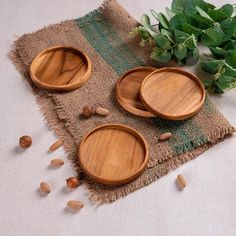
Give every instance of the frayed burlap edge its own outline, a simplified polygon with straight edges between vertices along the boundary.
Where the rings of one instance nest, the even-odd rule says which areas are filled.
[[[58,138],[63,141],[63,146],[66,152],[68,158],[76,171],[80,174],[81,170],[79,167],[78,162],[75,157],[75,146],[77,146],[74,140],[72,135],[66,127],[66,125],[70,125],[69,119],[65,119],[66,115],[61,105],[57,100],[56,103],[53,99],[53,94],[50,94],[39,89],[33,84],[29,78],[29,72],[26,66],[23,62],[20,56],[14,47],[17,40],[13,44],[13,48],[8,55],[8,56],[15,66],[15,67],[20,73],[23,80],[28,80],[32,87],[33,94],[36,100],[38,106],[43,115],[44,120],[48,128],[53,131]],[[63,117],[66,122],[60,122]],[[19,48],[16,49],[19,50]]]
[[[212,138],[216,140],[215,142],[211,143],[210,142],[190,152],[188,152],[178,156],[173,156],[172,158],[165,162],[148,169],[149,174],[145,177],[139,178],[135,181],[136,183],[130,187],[121,189],[113,189],[113,191],[105,194],[98,194],[97,189],[91,188],[92,182],[89,180],[85,183],[87,188],[89,189],[90,194],[90,200],[94,203],[98,204],[109,203],[113,202],[120,198],[125,196],[135,191],[136,190],[146,186],[157,180],[171,171],[174,170],[183,164],[189,161],[194,159],[205,151],[211,147],[224,140],[235,132],[235,128],[231,126],[232,127],[227,127],[219,133],[212,135]]]
[[[235,129],[230,125],[219,131],[219,130],[209,138],[210,142],[201,146],[190,152],[185,153],[178,156],[169,156],[170,159],[148,169],[142,174],[142,177],[127,185],[121,188],[112,188],[106,187],[112,191],[101,192],[98,184],[95,188],[93,183],[90,179],[85,178],[84,182],[90,193],[90,199],[92,202],[101,204],[107,202],[112,202],[127,195],[132,192],[153,182],[166,174],[171,170],[175,169],[186,162],[193,159],[212,146],[223,140],[234,133]],[[51,94],[38,89],[32,84],[31,79],[30,81],[36,101],[39,106],[48,125],[60,139],[64,141],[64,148],[75,169],[79,174],[81,171],[76,156],[77,149],[75,148],[79,144],[75,143],[74,134],[68,130],[73,130],[74,123],[69,121],[70,119],[59,101]],[[23,78],[30,78],[27,66],[24,63],[16,50],[21,50],[21,46],[16,39],[14,43],[15,46],[9,55],[10,58],[13,62],[17,70],[19,71]],[[104,9],[112,0],[107,0],[96,11]],[[22,47],[22,53],[24,50]]]

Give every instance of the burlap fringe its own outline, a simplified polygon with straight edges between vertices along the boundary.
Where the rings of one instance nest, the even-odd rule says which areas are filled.
[[[146,186],[150,184],[161,177],[165,175],[170,171],[174,170],[183,164],[189,161],[194,159],[205,151],[209,148],[228,137],[232,135],[236,131],[234,127],[227,127],[219,132],[215,132],[210,138],[215,140],[215,142],[208,142],[208,143],[198,147],[194,151],[185,153],[178,156],[172,156],[168,161],[161,163],[157,166],[151,167],[155,170],[150,174],[146,178],[141,180],[137,179],[133,185],[127,185],[127,187],[121,188],[117,188],[117,190],[110,191],[105,194],[98,194],[97,190],[93,188],[89,180],[85,183],[91,194],[90,199],[93,202],[99,204],[110,203],[133,192],[138,189]]]
[[[75,145],[77,145],[72,137],[74,134],[70,134],[67,128],[72,126],[75,128],[70,121],[67,116],[67,115],[59,101],[53,97],[53,94],[49,94],[46,92],[37,88],[32,84],[32,88],[33,94],[39,107],[43,115],[44,120],[48,128],[53,131],[58,138],[63,141],[63,146],[66,152],[68,160],[71,160],[71,165],[72,163],[74,169],[79,173],[81,173],[81,170],[75,157],[76,156],[75,149]],[[27,66],[24,64],[19,54],[21,47],[23,51],[23,49],[20,45],[18,41],[13,43],[13,45],[17,46],[18,52],[13,48],[8,55],[12,61],[18,71],[20,72],[22,79],[27,79],[28,81],[32,81],[29,78],[29,74]],[[41,100],[47,98],[48,102],[41,102]],[[62,120],[66,123],[60,121]]]
[[[111,188],[103,186],[101,187],[109,191],[104,192],[100,192],[99,185],[95,185],[91,180],[85,178],[84,182],[90,193],[90,200],[95,203],[100,204],[107,202],[112,202],[127,195],[132,192],[153,182],[166,174],[170,171],[178,167],[188,161],[193,159],[205,151],[205,150],[231,135],[235,132],[235,127],[229,126],[221,130],[216,130],[216,132],[209,137],[207,137],[207,144],[205,138],[199,138],[193,142],[185,143],[180,146],[176,147],[176,153],[180,154],[177,156],[167,154],[168,157],[163,160],[157,165],[157,163],[152,163],[149,167],[149,173],[144,172],[142,179],[137,179],[131,184],[124,186]],[[34,86],[29,78],[29,74],[28,67],[30,66],[25,64],[19,54],[19,53],[24,56],[25,51],[23,46],[19,40],[16,40],[13,45],[15,46],[9,54],[10,59],[12,60],[16,68],[20,73],[23,78],[28,78],[28,80],[31,84],[33,88],[33,92],[45,120],[49,128],[52,128],[54,132],[60,139],[64,141],[64,148],[75,169],[79,174],[82,173],[77,160],[75,149],[76,151],[75,145],[77,146],[80,141],[73,130],[77,130],[76,124],[64,109],[64,108],[58,99],[53,95],[38,89]],[[107,5],[113,0],[107,0],[96,10],[94,10],[81,18],[86,20],[88,16],[107,7]],[[47,103],[40,101],[45,98],[49,99]],[[194,148],[195,148],[192,152],[185,152]]]

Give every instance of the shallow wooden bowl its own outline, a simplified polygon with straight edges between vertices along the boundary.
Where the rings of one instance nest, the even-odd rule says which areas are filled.
[[[144,138],[135,130],[127,126],[116,124],[107,124],[98,127],[93,130],[87,135],[85,136],[80,145],[78,153],[78,158],[81,166],[85,173],[92,179],[97,182],[108,185],[119,185],[127,183],[138,177],[143,171],[148,161],[149,153],[148,145]]]
[[[146,109],[141,100],[139,94],[142,83],[146,76],[147,76],[151,73],[157,69],[153,67],[138,67],[128,71],[120,77],[116,85],[116,98],[120,105],[127,111],[135,115],[143,117],[153,117],[157,115],[155,115]]]
[[[162,118],[172,120],[181,120],[186,119],[192,116],[198,112],[201,108],[205,100],[205,90],[201,82],[198,77],[191,73],[179,68],[167,67],[169,68],[165,68],[159,69],[155,71],[146,77],[142,84],[140,92],[140,96],[143,103],[151,112]]]
[[[91,62],[87,55],[80,51],[74,48],[70,47],[64,47],[58,46],[49,48],[39,53],[33,61],[30,67],[30,72],[31,78],[34,83],[41,88],[49,90],[62,91],[69,91],[74,90],[78,88],[85,83],[86,80],[90,77],[91,73]]]

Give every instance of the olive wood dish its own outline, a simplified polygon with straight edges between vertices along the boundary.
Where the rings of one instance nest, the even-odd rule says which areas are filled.
[[[69,91],[74,90],[78,88],[85,83],[91,74],[91,62],[87,55],[77,49],[72,47],[67,47],[57,46],[55,47],[48,48],[37,55],[33,61],[30,67],[30,73],[32,81],[39,87],[45,89],[49,90],[62,91]]]
[[[130,182],[139,176],[143,171],[149,159],[149,150],[147,142],[139,132],[127,126],[116,124],[107,124],[97,127],[85,136],[80,145],[78,152],[78,157],[81,167],[90,178],[99,183],[109,185],[121,185]]]
[[[147,76],[151,73],[157,69],[153,67],[138,67],[128,71],[120,77],[116,85],[116,98],[120,105],[127,111],[135,115],[143,117],[155,117],[156,115],[147,110],[145,106],[143,104],[140,98],[139,94],[142,83],[146,76]]]
[[[146,77],[142,83],[140,94],[141,99],[146,108],[156,115],[165,119],[174,120],[183,120],[188,118],[196,114],[200,110],[204,103],[205,99],[205,90],[199,78],[193,74],[184,70],[180,68],[170,67],[166,67],[155,71]]]

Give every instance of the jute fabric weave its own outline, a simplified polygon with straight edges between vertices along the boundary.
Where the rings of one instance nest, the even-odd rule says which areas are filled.
[[[157,118],[141,118],[128,113],[121,108],[115,98],[114,88],[117,80],[121,74],[128,70],[141,65],[154,66],[159,66],[149,58],[150,48],[139,47],[137,38],[133,38],[128,34],[138,23],[114,0],[105,1],[100,8],[89,13],[84,17],[73,20],[68,20],[59,24],[51,25],[34,33],[24,35],[15,42],[10,56],[22,76],[29,81],[41,109],[48,124],[59,138],[64,141],[64,146],[80,178],[90,191],[91,200],[97,203],[111,202],[151,183],[166,174],[171,170],[194,158],[221,140],[233,134],[234,129],[207,97],[201,112],[190,119],[183,121],[169,121]],[[126,185],[118,187],[106,187],[89,180],[81,171],[77,158],[78,146],[83,136],[97,126],[106,123],[116,123],[128,125],[138,130],[148,141],[150,148],[150,160],[146,169],[141,176],[134,181]],[[36,55],[43,50],[52,46],[64,46],[76,47],[85,52],[92,61],[92,76],[82,87],[74,91],[65,93],[47,92],[35,87],[30,81],[29,66]],[[88,119],[81,119],[80,114],[83,106],[87,105],[104,106],[110,111],[110,115],[106,117],[95,116]],[[170,131],[174,137],[168,141],[164,142],[158,142],[159,134]]]

